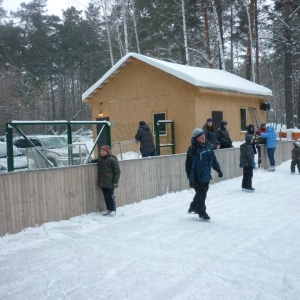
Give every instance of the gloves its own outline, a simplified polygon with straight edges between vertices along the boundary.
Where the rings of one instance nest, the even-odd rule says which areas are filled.
[[[252,167],[255,167],[256,166],[256,162],[254,161],[252,161]]]
[[[118,187],[118,183],[114,183],[113,186],[113,188],[117,188]]]
[[[189,185],[190,188],[195,188],[195,186],[196,186],[194,182],[190,182]]]
[[[219,170],[218,173],[218,177],[221,178],[223,177],[223,174],[221,170]]]

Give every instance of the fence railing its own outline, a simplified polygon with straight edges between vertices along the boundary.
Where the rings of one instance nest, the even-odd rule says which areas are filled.
[[[15,233],[25,228],[40,225],[46,222],[64,220],[72,217],[97,211],[105,208],[102,194],[97,185],[97,164],[92,164],[85,165],[27,171],[23,171],[0,174],[0,236],[9,233]],[[185,162],[186,154],[173,155],[120,161],[121,174],[119,186],[116,190],[116,205],[120,206],[148,199],[171,192],[180,191],[188,188],[188,183],[185,172]],[[216,172],[212,171],[213,183],[243,175],[242,170],[239,166],[239,148],[219,150],[215,152],[221,166],[224,175],[222,179],[218,178]],[[276,165],[291,158],[292,142],[278,142],[275,154]],[[262,165],[265,169],[270,165],[263,145],[262,154]]]

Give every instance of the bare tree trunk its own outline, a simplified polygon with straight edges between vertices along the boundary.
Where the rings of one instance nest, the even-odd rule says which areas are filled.
[[[259,83],[260,81],[260,75],[259,68],[260,70],[259,52],[259,47],[258,30],[258,13],[257,4],[257,0],[255,0],[255,35],[255,45],[256,53],[255,57],[256,63],[256,83]]]
[[[206,0],[203,4],[203,10],[205,26],[206,43],[206,47],[207,59],[209,62],[209,68],[213,68],[212,59],[211,51],[210,46],[210,38],[209,27],[207,11],[207,3]]]
[[[137,50],[140,55],[139,37],[138,39],[138,37],[137,26],[135,14],[135,0],[132,0],[132,4],[133,14],[132,12],[133,17],[133,21],[135,34],[137,46]]]
[[[254,0],[250,0],[250,4],[248,6],[248,1],[246,0],[246,8],[248,19],[248,24],[249,28],[248,33],[248,40],[246,58],[246,73],[245,75],[246,79],[251,80],[251,72],[252,74],[252,78],[255,83],[255,78],[254,67],[252,61],[252,55],[253,35],[253,31],[254,19],[253,15],[254,9]]]
[[[122,0],[122,4],[123,20],[124,32],[125,48],[125,53],[128,54],[129,52],[128,34],[127,25],[127,12],[126,5],[125,1],[127,0]]]
[[[216,2],[212,1],[213,10],[214,14],[213,13],[216,25],[217,24],[216,28],[217,30],[217,38],[219,50],[220,56],[220,68],[223,70],[225,70],[225,66],[224,51],[222,40],[222,37],[220,28],[219,23],[220,25],[219,20],[215,3]]]
[[[294,126],[293,110],[292,87],[292,39],[291,20],[292,4],[292,0],[285,0],[284,4],[285,28],[284,37],[285,35],[285,41],[284,45],[285,53],[285,102],[286,120],[286,124],[287,128],[293,128]]]
[[[234,53],[234,48],[233,31],[234,26],[233,21],[233,8],[231,5],[230,14],[230,72],[233,72],[234,60],[233,51]]]
[[[104,14],[104,16],[106,27],[108,38],[109,49],[110,53],[111,63],[112,67],[114,64],[114,59],[112,47],[111,38],[110,29],[108,20],[107,11],[107,7],[106,0],[103,0],[102,6]]]
[[[181,0],[181,9],[182,13],[183,27],[184,45],[185,51],[185,55],[186,65],[189,65],[189,56],[188,49],[187,32],[186,25],[185,8],[185,0]]]

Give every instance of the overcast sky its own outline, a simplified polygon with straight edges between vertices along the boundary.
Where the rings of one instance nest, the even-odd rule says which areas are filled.
[[[57,15],[61,17],[62,15],[62,10],[66,10],[68,8],[72,6],[76,7],[76,9],[81,10],[85,10],[89,2],[89,0],[48,0],[48,6],[47,4],[48,14],[52,14]],[[4,0],[3,3],[2,7],[7,11],[16,11],[20,7],[20,3],[24,2],[27,3],[32,1],[30,0]]]

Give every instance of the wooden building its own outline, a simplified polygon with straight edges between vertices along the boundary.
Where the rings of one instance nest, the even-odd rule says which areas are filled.
[[[141,120],[145,121],[150,127],[154,136],[154,120],[174,120],[175,134],[175,153],[185,153],[191,139],[192,131],[198,127],[202,128],[208,118],[212,118],[215,129],[217,129],[222,118],[228,122],[227,128],[233,141],[240,141],[244,140],[246,126],[252,123],[257,128],[261,122],[266,122],[265,104],[272,95],[272,91],[269,89],[222,70],[194,67],[167,62],[130,52],[117,63],[101,78],[83,94],[82,99],[92,107],[92,120],[108,119],[111,123],[112,142],[119,142],[133,140]],[[171,132],[168,125],[161,133],[161,143],[169,143]]]

